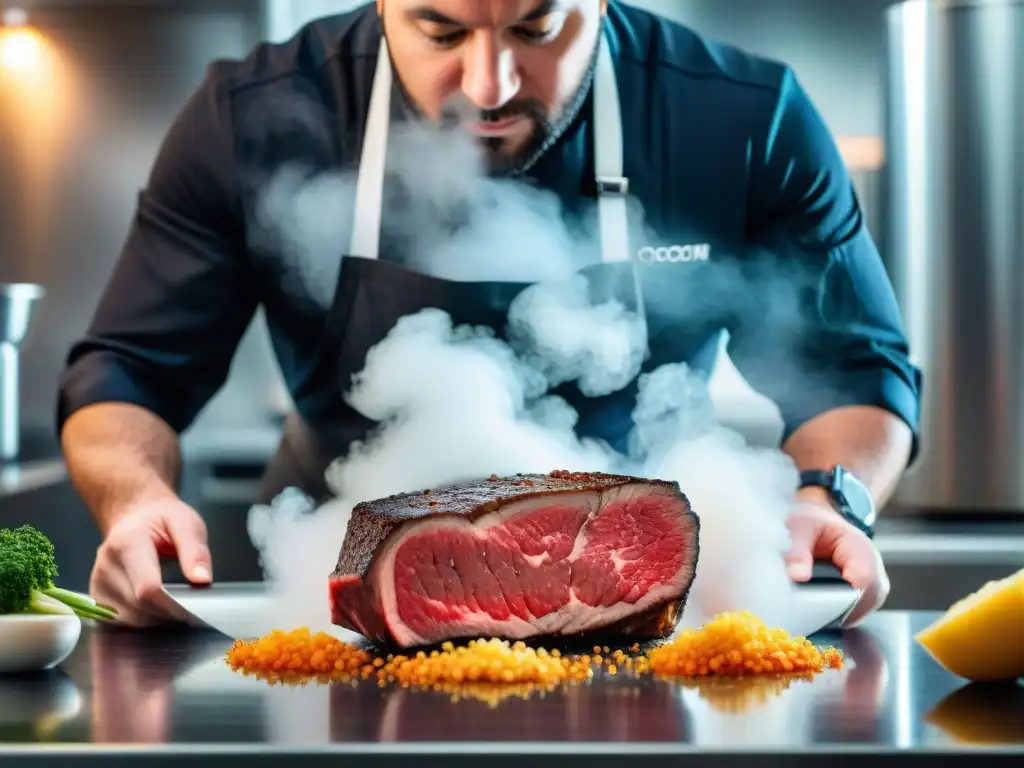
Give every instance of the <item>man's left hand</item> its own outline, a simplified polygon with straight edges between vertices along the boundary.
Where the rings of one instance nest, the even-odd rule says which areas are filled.
[[[798,582],[810,581],[814,561],[831,561],[841,572],[843,579],[856,589],[861,591],[861,597],[842,626],[847,627],[855,626],[884,603],[890,591],[890,583],[880,554],[870,539],[861,531],[841,517],[827,502],[801,500],[788,521],[792,545],[785,559],[791,578]]]

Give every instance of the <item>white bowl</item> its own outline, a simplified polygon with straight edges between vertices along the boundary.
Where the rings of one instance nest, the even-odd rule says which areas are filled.
[[[0,674],[13,674],[40,671],[50,669],[63,662],[74,650],[80,638],[82,626],[80,618],[75,615],[25,615],[0,615]]]

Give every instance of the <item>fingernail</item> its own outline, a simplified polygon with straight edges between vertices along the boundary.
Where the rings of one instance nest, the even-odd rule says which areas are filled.
[[[809,577],[808,569],[805,566],[797,564],[793,564],[788,567],[789,574],[792,579],[797,580],[805,579]]]
[[[209,568],[204,565],[198,565],[194,567],[192,574],[195,581],[207,581],[211,580],[211,574]]]

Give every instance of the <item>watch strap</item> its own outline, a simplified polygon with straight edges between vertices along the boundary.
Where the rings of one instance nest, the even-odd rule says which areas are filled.
[[[821,487],[827,490],[835,510],[847,521],[870,538],[874,538],[875,532],[873,528],[852,511],[843,490],[843,484],[844,470],[838,466],[831,470],[807,470],[800,473],[800,488],[809,487]]]
[[[834,470],[807,470],[800,473],[800,488],[809,487],[822,487],[831,491],[833,487],[834,477]]]

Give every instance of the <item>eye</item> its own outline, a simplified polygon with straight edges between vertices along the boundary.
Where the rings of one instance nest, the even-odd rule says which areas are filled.
[[[538,44],[545,44],[553,41],[561,34],[568,19],[568,14],[564,12],[552,12],[544,17],[521,24],[513,28],[513,33],[522,40],[529,43]]]
[[[557,29],[539,29],[523,26],[514,27],[514,34],[521,39],[527,42],[534,43],[542,43],[549,42],[557,36]]]
[[[432,35],[428,34],[427,36],[431,43],[439,47],[450,47],[456,45],[464,39],[466,34],[466,30],[459,30],[446,34]]]

